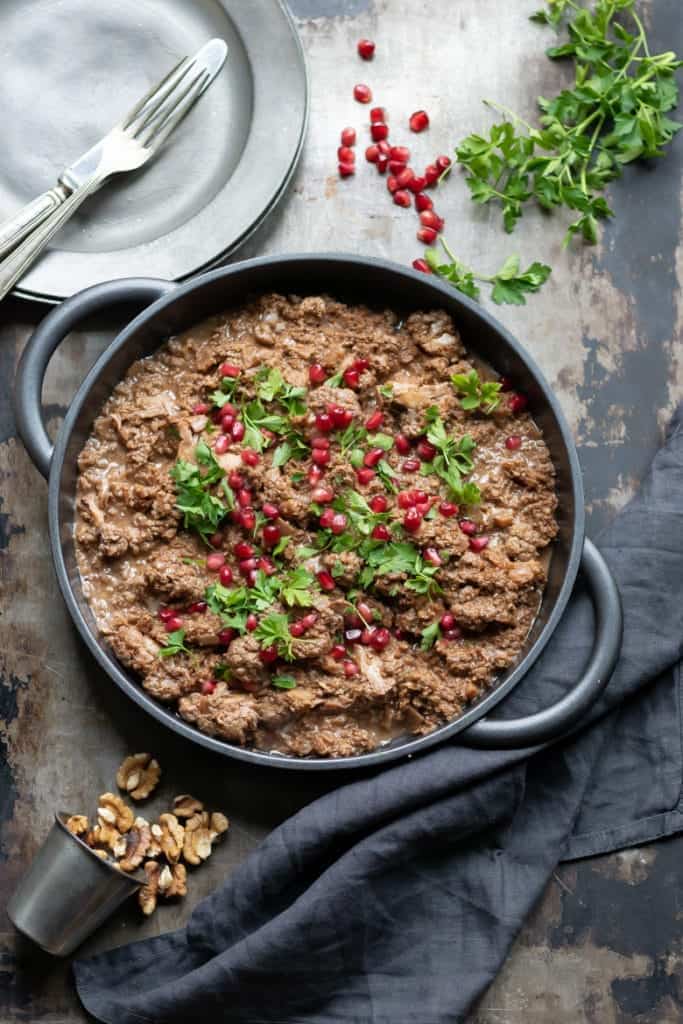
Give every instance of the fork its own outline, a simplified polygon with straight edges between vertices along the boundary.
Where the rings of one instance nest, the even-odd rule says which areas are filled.
[[[99,188],[106,178],[116,173],[134,170],[145,164],[160,148],[171,133],[193,106],[212,76],[206,68],[196,69],[193,60],[185,57],[103,138],[101,145],[101,157],[93,174],[71,192],[51,214],[7,257],[0,264],[0,300],[5,297],[17,281],[45,248],[53,237],[91,194]]]

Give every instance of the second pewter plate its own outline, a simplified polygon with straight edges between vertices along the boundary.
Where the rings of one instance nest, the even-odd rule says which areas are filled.
[[[25,275],[16,294],[54,303],[93,283],[135,275],[181,280],[229,255],[250,235],[281,196],[301,154],[308,109],[308,89],[303,52],[292,19],[279,0],[118,0],[115,5],[92,4],[91,0],[60,0],[56,2],[5,0],[0,9],[0,118],[4,127],[4,145],[0,153],[0,222],[55,182],[59,174],[126,112],[127,108],[185,54],[191,54],[213,36],[224,37],[230,49],[226,64],[205,95],[149,167],[106,184],[54,240],[51,248]]]

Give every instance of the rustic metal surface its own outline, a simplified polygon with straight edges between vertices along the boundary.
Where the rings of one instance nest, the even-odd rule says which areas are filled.
[[[16,360],[27,335],[45,310],[9,300],[0,309],[0,571],[2,579],[0,809],[3,830],[0,881],[3,903],[46,830],[55,807],[85,810],[112,781],[117,762],[129,751],[151,749],[165,768],[161,799],[189,789],[227,811],[234,823],[228,840],[192,878],[189,897],[142,923],[134,907],[122,911],[86,948],[101,949],[182,925],[194,903],[218,883],[276,823],[333,782],[328,779],[283,777],[217,761],[162,731],[108,684],[80,645],[57,592],[47,550],[44,484],[16,439],[8,394]],[[559,393],[581,449],[592,534],[629,498],[659,441],[664,424],[681,392],[681,168],[682,141],[658,168],[633,170],[611,190],[616,216],[597,249],[561,253],[562,219],[528,216],[512,240],[502,235],[497,218],[474,212],[456,175],[439,196],[438,209],[448,217],[448,235],[462,257],[487,270],[515,248],[525,260],[543,258],[556,269],[549,285],[523,309],[503,308],[499,317],[529,346]],[[433,115],[431,131],[411,140],[420,159],[445,150],[465,131],[488,123],[479,101],[484,96],[503,99],[522,113],[532,114],[534,97],[555,88],[562,72],[543,57],[544,31],[525,20],[532,3],[491,0],[434,0],[428,5],[389,0],[291,0],[311,67],[312,123],[303,161],[288,199],[249,245],[249,253],[338,248],[408,260],[418,254],[414,216],[392,205],[382,184],[361,160],[356,178],[341,183],[334,172],[338,130],[347,123],[361,126],[366,112],[350,99],[353,82],[367,80],[397,123],[422,105]],[[520,936],[500,976],[471,1019],[472,1024],[672,1024],[683,1019],[683,912],[680,890],[683,837],[558,869],[540,905]],[[0,1021],[71,1024],[87,1019],[75,997],[67,965],[37,953],[1,922]],[[96,323],[75,334],[51,367],[45,398],[55,426],[83,372],[116,329],[114,323]],[[650,0],[642,3],[658,47],[683,49],[679,0]],[[354,42],[365,34],[378,40],[378,56],[370,66],[358,62]]]

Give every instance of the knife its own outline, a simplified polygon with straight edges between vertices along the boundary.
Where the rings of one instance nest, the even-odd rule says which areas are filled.
[[[106,135],[60,174],[57,185],[38,196],[0,226],[0,260],[10,252],[51,214],[61,206],[71,193],[90,180],[100,164]],[[192,58],[186,57],[160,82],[141,99],[122,121],[127,122],[147,105],[151,105],[160,97],[170,94],[175,85],[181,82],[191,69],[204,70],[209,74],[196,98],[209,86],[224,64],[229,49],[223,39],[215,38],[206,43]]]

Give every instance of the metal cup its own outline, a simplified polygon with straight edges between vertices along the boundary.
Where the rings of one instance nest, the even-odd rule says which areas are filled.
[[[48,952],[57,956],[67,956],[127,899],[141,887],[141,880],[125,873],[97,856],[86,844],[66,828],[67,815],[59,812],[51,829],[28,870],[21,880],[7,907],[8,916],[16,928]]]

